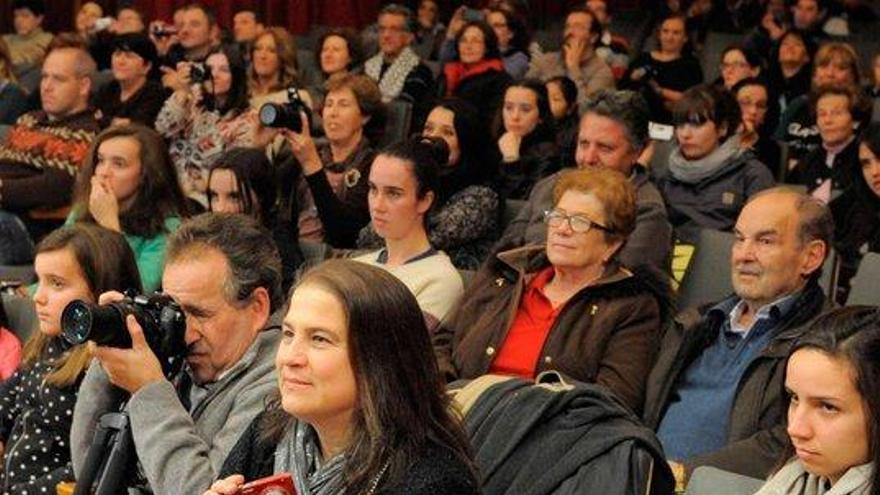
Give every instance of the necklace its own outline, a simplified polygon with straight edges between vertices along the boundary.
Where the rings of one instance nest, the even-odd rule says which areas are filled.
[[[370,487],[366,495],[373,495],[377,487],[379,482],[384,474],[387,470],[390,464],[390,458],[384,464],[379,473],[375,476],[371,482]]]

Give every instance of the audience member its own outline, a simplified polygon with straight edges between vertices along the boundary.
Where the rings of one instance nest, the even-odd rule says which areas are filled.
[[[681,14],[672,14],[662,20],[658,25],[657,36],[659,43],[658,49],[641,53],[632,62],[622,81],[622,86],[640,90],[648,102],[651,113],[651,120],[659,123],[672,124],[672,108],[688,89],[703,82],[703,74],[698,60],[691,54],[686,29],[686,17]]]
[[[81,44],[78,48],[66,47],[51,50],[45,59],[40,87],[42,110],[31,112],[21,116],[0,145],[0,245],[0,264],[28,263],[32,257],[31,235],[24,228],[26,224],[38,237],[43,224],[31,215],[35,209],[49,210],[67,206],[70,202],[75,176],[98,129],[93,110],[88,107],[88,97],[95,68],[94,62]]]
[[[208,210],[216,213],[243,214],[256,218],[265,228],[269,229],[279,250],[282,266],[282,289],[286,292],[291,287],[296,272],[303,262],[303,255],[300,249],[296,220],[290,204],[278,201],[278,175],[262,150],[251,148],[230,148],[218,157],[211,167],[208,178]]]
[[[266,28],[256,10],[246,8],[237,11],[233,17],[233,37],[236,43],[241,45],[245,52],[249,52],[251,46],[263,32]]]
[[[771,96],[771,90],[766,80],[759,78],[746,78],[736,83],[731,89],[731,93],[736,100],[741,114],[741,122],[737,131],[740,141],[740,146],[744,149],[750,150],[761,163],[765,164],[775,177],[781,166],[781,149],[779,144],[772,136],[772,132],[775,127],[774,119],[778,117],[778,109]]]
[[[805,186],[810,194],[825,203],[829,203],[841,195],[851,193],[859,172],[858,144],[855,133],[855,114],[859,96],[853,86],[838,86],[831,85],[819,87],[812,94],[811,106],[815,109],[816,122],[821,140],[821,146],[811,152],[789,172],[788,182]]]
[[[717,304],[683,310],[665,333],[656,364],[649,377],[644,419],[647,425],[656,429],[679,482],[697,466],[707,465],[758,478],[766,478],[788,443],[784,424],[786,401],[782,385],[786,356],[797,338],[804,334],[810,321],[822,311],[826,299],[817,281],[833,235],[833,221],[828,208],[809,196],[790,189],[776,188],[758,194],[744,207],[737,221],[730,265],[734,294]]]
[[[455,96],[467,101],[476,107],[483,122],[490,122],[500,107],[505,89],[511,84],[512,78],[505,72],[495,33],[489,25],[482,21],[465,22],[456,39],[456,43],[458,47],[457,58],[445,64],[440,81],[440,93],[446,97]]]
[[[868,252],[880,252],[880,124],[872,123],[862,133],[858,147],[859,172],[854,173],[852,191],[841,195],[831,201],[830,205],[835,221],[835,249],[841,258],[838,274],[838,301],[844,302],[848,293],[850,280],[857,270],[863,256]]]
[[[378,16],[379,44],[379,53],[367,60],[364,65],[364,73],[378,83],[383,102],[387,103],[394,99],[399,98],[413,105],[413,123],[417,126],[423,122],[430,107],[430,97],[435,93],[433,72],[420,61],[419,57],[410,46],[413,41],[416,22],[410,9],[401,5],[393,3],[383,7]]]
[[[441,17],[440,6],[437,0],[421,0],[418,4],[416,15],[417,26],[414,34],[415,38],[411,46],[414,52],[423,60],[437,60],[439,56],[441,45],[443,41],[446,30],[446,26],[441,22]]]
[[[234,495],[245,481],[280,473],[291,473],[298,494],[368,493],[430,495],[474,495],[480,492],[467,437],[454,413],[432,357],[428,333],[415,299],[402,283],[380,269],[348,260],[331,260],[308,273],[293,293],[283,325],[283,335],[277,354],[278,391],[236,444],[223,466],[221,477],[204,495]]]
[[[114,80],[99,89],[93,99],[102,127],[135,123],[153,127],[157,117],[169,94],[159,83],[150,79],[150,75],[158,62],[155,46],[145,34],[131,33],[118,35],[114,38],[111,65]]]
[[[86,344],[71,345],[62,338],[62,312],[69,303],[75,300],[95,302],[99,294],[106,291],[140,290],[140,280],[132,252],[121,235],[96,226],[76,225],[54,231],[38,245],[34,264],[38,282],[33,298],[39,320],[37,328],[25,344],[22,364],[13,376],[0,387],[0,451],[5,451],[5,468],[0,475],[3,491],[7,493],[54,493],[56,484],[75,479],[70,460],[71,452],[68,444],[73,408],[83,376],[91,360],[91,352]]]
[[[677,240],[691,244],[695,243],[701,229],[732,230],[742,207],[752,195],[773,185],[775,180],[766,166],[757,160],[749,150],[743,148],[737,131],[741,118],[738,105],[731,95],[708,84],[687,90],[682,98],[676,102],[673,115],[677,145],[671,152],[665,169],[655,171],[655,180],[664,197]]]
[[[371,142],[376,142],[373,130],[381,128],[384,111],[379,87],[367,76],[345,73],[332,76],[324,86],[327,91],[322,112],[325,139],[318,143],[311,137],[307,123],[303,120],[302,133],[283,130],[294,158],[290,181],[299,211],[298,227],[301,239],[326,242],[337,248],[354,248],[359,231],[369,222],[369,211],[367,205],[369,169],[375,155]]]
[[[557,76],[546,81],[545,86],[548,94],[548,98],[556,129],[556,142],[559,153],[560,168],[566,168],[573,165],[579,124],[579,109],[577,103],[577,86],[566,76]]]
[[[309,88],[309,93],[313,100],[314,109],[317,114],[321,113],[325,94],[324,85],[327,79],[338,73],[358,72],[362,70],[363,58],[362,48],[356,32],[349,28],[334,28],[323,31],[316,43],[315,59],[321,75],[321,84]]]
[[[178,79],[184,84],[168,98],[156,119],[156,128],[169,142],[169,151],[177,169],[181,185],[186,195],[204,206],[207,202],[206,194],[208,169],[213,160],[229,146],[249,146],[254,143],[256,118],[249,110],[245,67],[243,61],[236,51],[227,46],[223,46],[207,57],[204,64],[181,63],[178,72]],[[197,80],[193,77],[194,67],[205,73]]]
[[[816,52],[816,47],[809,36],[799,30],[790,30],[785,32],[780,39],[776,53],[775,62],[770,64],[768,75],[769,82],[774,91],[779,97],[780,109],[784,110],[800,96],[809,92],[811,79],[811,62]]]
[[[82,4],[75,17],[74,25],[76,33],[87,40],[96,30],[96,21],[104,16],[103,8],[98,4],[92,1],[89,1]]]
[[[118,409],[121,389],[128,393],[127,408],[135,453],[152,493],[198,493],[216,479],[225,458],[247,426],[262,409],[265,399],[277,385],[272,361],[281,334],[276,326],[268,326],[269,315],[281,305],[279,254],[270,236],[255,220],[241,215],[205,214],[185,222],[170,239],[163,276],[163,291],[178,303],[186,316],[187,367],[174,378],[181,392],[163,374],[160,363],[144,339],[143,331],[132,315],[126,320],[133,343],[131,350],[100,346],[94,348],[95,359],[82,382],[71,429],[71,451],[75,470],[80,473],[100,416]],[[111,292],[102,294],[98,302],[105,304],[119,300],[123,295]]]
[[[414,138],[385,148],[378,153],[370,170],[368,203],[370,208],[371,228],[383,241],[383,248],[355,257],[355,260],[383,268],[399,279],[414,295],[421,309],[436,321],[442,320],[463,294],[463,284],[461,278],[447,255],[431,244],[426,227],[428,215],[439,191],[439,170],[448,160],[449,148],[441,138]]]
[[[644,278],[621,266],[617,254],[635,225],[635,192],[630,182],[618,171],[601,168],[590,168],[564,173],[555,186],[553,207],[545,213],[547,228],[547,244],[502,251],[484,265],[466,291],[461,304],[442,325],[435,338],[435,351],[442,371],[450,378],[474,378],[487,373],[514,375],[531,379],[544,370],[557,370],[576,380],[604,385],[633,411],[642,411],[646,377],[654,361],[667,299]]]
[[[871,73],[870,82],[864,86],[864,93],[870,103],[871,109],[871,122],[880,122],[880,51],[872,57]],[[2,68],[0,68],[0,77],[2,77]],[[1,52],[3,47],[0,47]]]
[[[431,246],[446,253],[456,268],[466,270],[476,270],[488,256],[497,233],[501,208],[498,194],[488,185],[496,174],[490,164],[498,161],[487,155],[484,144],[488,139],[488,133],[472,105],[460,99],[451,98],[440,101],[429,114],[422,132],[423,137],[444,139],[449,149],[448,162],[437,164],[438,184],[433,188],[434,196],[431,207],[425,218],[428,238]],[[384,241],[370,224],[362,230],[358,239],[358,248],[382,248]]]
[[[161,136],[155,130],[138,125],[111,128],[98,135],[86,157],[77,179],[73,207],[67,223],[79,221],[93,222],[103,227],[124,235],[134,253],[144,290],[151,292],[159,288],[168,236],[176,230],[186,212],[185,198],[177,180],[176,170]]]
[[[606,63],[611,69],[616,80],[621,80],[629,64],[630,44],[626,37],[612,32],[611,27],[612,17],[608,0],[586,0],[585,5],[595,16],[596,20],[601,27],[601,32],[596,44],[596,52]]]
[[[554,119],[551,112],[546,87],[538,80],[528,79],[509,86],[505,92],[501,112],[501,124],[496,134],[498,138],[497,142],[501,163],[498,170],[497,187],[500,195],[506,199],[526,199],[534,185],[540,180],[558,170],[559,166],[559,153],[556,143],[556,131]]]
[[[632,268],[647,265],[662,273],[669,272],[672,247],[672,233],[662,196],[637,160],[649,143],[648,126],[649,115],[647,105],[641,96],[631,91],[600,92],[589,104],[580,122],[575,159],[578,168],[598,167],[615,169],[628,177],[636,192],[636,216],[634,229],[620,251],[619,258],[624,265]],[[515,247],[530,244],[544,244],[546,237],[546,229],[543,219],[543,212],[552,208],[552,193],[561,173],[557,173],[538,182],[518,215],[507,227],[498,247]]]
[[[175,13],[175,25],[179,25],[176,31],[177,43],[169,47],[167,53],[163,53],[159,48],[159,53],[162,57],[161,68],[163,72],[163,84],[173,90],[179,90],[188,85],[188,81],[181,80],[179,62],[204,62],[208,56],[216,51],[218,42],[214,32],[217,28],[216,12],[202,3],[190,3],[179,9],[179,23],[177,10]]]
[[[250,65],[247,71],[248,77],[248,88],[251,107],[258,110],[265,103],[289,103],[288,88],[298,88],[299,96],[307,106],[312,107],[312,101],[308,92],[302,88],[298,72],[297,51],[293,36],[283,27],[268,27],[256,38],[251,46],[250,57]]]
[[[815,110],[810,103],[812,95],[805,94],[792,101],[780,118],[780,122],[775,132],[775,137],[788,144],[789,154],[789,166],[802,159],[811,152],[820,147],[821,139],[816,121]],[[811,92],[825,85],[858,87],[861,80],[858,54],[850,44],[835,42],[829,42],[820,47],[814,59]],[[853,119],[857,122],[862,120],[860,114]]]
[[[563,75],[567,76],[575,82],[578,88],[578,104],[583,108],[588,100],[600,90],[615,88],[615,80],[610,68],[601,57],[596,54],[595,50],[602,28],[595,15],[589,10],[583,7],[572,9],[566,17],[561,51],[537,55],[532,58],[529,70],[524,77],[537,78],[544,81],[556,76]]]
[[[880,373],[877,356],[880,340],[878,311],[876,307],[857,306],[835,310],[818,318],[807,335],[798,340],[789,354],[785,375],[785,392],[789,397],[786,429],[792,445],[788,452],[790,460],[755,495],[817,495],[821,493],[858,494],[874,495],[880,491],[877,468],[879,455],[877,450],[880,407],[878,400]]]
[[[736,84],[743,79],[752,78],[763,77],[763,65],[764,61],[758,53],[742,45],[735,44],[727,47],[722,51],[720,62],[720,70],[719,83],[726,91],[731,91]]]
[[[146,34],[146,24],[144,21],[143,13],[132,5],[128,4],[124,4],[119,7],[115,21],[110,27],[110,31],[118,35],[135,33],[142,34]]]
[[[27,111],[27,96],[17,80],[6,43],[0,37],[0,126],[13,125],[19,116]]]
[[[16,71],[22,71],[28,68],[39,66],[47,53],[49,45],[53,38],[53,34],[43,31],[42,26],[45,10],[45,6],[42,0],[14,0],[11,5],[13,14],[13,22],[15,33],[2,35],[2,37],[8,47],[13,65]]]
[[[526,26],[522,20],[502,9],[495,8],[487,10],[486,21],[495,32],[498,42],[498,46],[506,72],[516,81],[523,79],[528,70],[530,61],[529,48],[530,37]]]
[[[0,390],[2,390],[2,383],[9,379],[15,372],[18,368],[21,360],[22,346],[21,342],[14,332],[8,328],[9,324],[3,304],[0,302]]]

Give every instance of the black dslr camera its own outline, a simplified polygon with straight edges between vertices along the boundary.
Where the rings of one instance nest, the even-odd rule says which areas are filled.
[[[197,84],[201,84],[213,78],[210,67],[204,63],[192,63],[190,71],[190,76],[191,82]]]
[[[169,296],[159,293],[148,295],[136,295],[129,293],[123,300],[106,305],[99,306],[77,299],[66,306],[61,316],[62,336],[68,342],[75,345],[91,340],[99,345],[121,348],[130,348],[132,343],[125,321],[127,315],[132,313],[141,326],[147,343],[157,356],[167,376],[174,375],[188,352],[184,337],[186,326],[186,316],[178,304]]]
[[[311,112],[300,96],[296,88],[291,87],[287,89],[288,103],[284,104],[268,103],[262,105],[259,111],[259,118],[262,125],[266,127],[275,128],[286,128],[298,133],[303,132],[300,112],[305,112],[310,126],[311,120]]]

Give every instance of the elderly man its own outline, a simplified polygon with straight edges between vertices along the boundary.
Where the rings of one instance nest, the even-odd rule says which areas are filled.
[[[596,53],[595,48],[603,29],[593,12],[583,7],[572,9],[566,17],[561,51],[545,53],[534,57],[525,78],[535,78],[545,81],[553,77],[562,75],[567,76],[575,82],[578,88],[578,102],[582,110],[589,98],[602,89],[614,89],[615,80],[611,70],[604,60]]]
[[[833,221],[828,208],[808,195],[790,189],[774,188],[755,195],[742,210],[735,227],[736,240],[731,253],[731,274],[735,294],[715,305],[687,310],[676,317],[675,324],[665,334],[658,360],[649,378],[644,420],[655,429],[679,481],[697,466],[708,465],[758,478],[766,478],[788,446],[785,424],[787,401],[782,385],[788,351],[823,308],[826,298],[817,281],[833,235]]]
[[[415,22],[412,11],[408,8],[397,4],[389,4],[380,11],[378,18],[378,33],[379,53],[367,60],[364,66],[364,73],[377,82],[384,102],[399,98],[413,104],[413,126],[421,125],[428,112],[435,92],[433,72],[421,62],[418,56],[410,47],[414,39]]]
[[[0,145],[0,264],[22,264],[30,261],[32,247],[29,236],[22,221],[32,230],[44,222],[33,221],[33,216],[70,204],[75,176],[99,128],[88,101],[95,64],[81,41],[76,45],[76,35],[61,35],[56,40],[58,48],[52,49],[44,61],[40,86],[42,109],[21,116]],[[68,45],[65,36],[73,37]]]
[[[636,189],[637,215],[635,229],[630,235],[620,254],[622,264],[631,267],[646,265],[663,272],[669,272],[672,244],[672,230],[668,220],[662,197],[656,187],[650,182],[644,169],[637,161],[648,142],[648,129],[649,111],[643,98],[633,91],[609,91],[599,93],[589,104],[580,122],[575,159],[578,167],[605,167],[615,169],[628,176]],[[561,172],[537,182],[525,206],[507,228],[499,244],[507,247],[544,242],[546,231],[544,223],[544,211],[552,208],[552,192]]]
[[[72,458],[78,478],[99,417],[118,405],[112,384],[129,393],[128,412],[136,454],[152,492],[165,495],[201,493],[215,480],[225,458],[246,427],[263,408],[265,399],[277,386],[273,360],[280,334],[277,326],[269,326],[269,315],[282,304],[281,265],[278,251],[269,233],[248,216],[207,214],[189,220],[170,238],[162,282],[164,292],[178,302],[186,317],[185,341],[188,351],[184,369],[174,383],[165,378],[156,355],[146,343],[142,329],[132,317],[127,322],[133,344],[130,349],[96,347],[95,359],[81,386],[75,410],[71,434]],[[122,298],[118,292],[101,295],[103,304]]]

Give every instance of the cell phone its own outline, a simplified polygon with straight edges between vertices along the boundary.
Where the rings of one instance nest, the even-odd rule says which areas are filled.
[[[290,473],[282,473],[274,476],[258,479],[241,486],[235,495],[297,495]]]
[[[482,11],[478,9],[468,7],[464,10],[462,18],[467,22],[484,21],[484,15]]]

